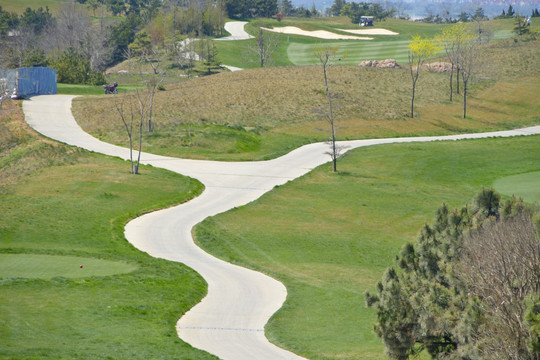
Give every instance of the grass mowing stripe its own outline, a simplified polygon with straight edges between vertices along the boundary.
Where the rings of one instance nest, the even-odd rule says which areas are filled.
[[[381,60],[393,58],[402,63],[406,62],[408,58],[408,41],[395,41],[391,42],[379,41],[358,41],[354,42],[333,42],[323,44],[321,46],[330,46],[339,48],[337,57],[342,59],[339,63],[346,64],[356,64],[363,60]],[[322,44],[319,44],[310,44],[290,43],[287,53],[290,61],[297,65],[309,65],[316,64],[317,60],[314,54],[314,50]]]

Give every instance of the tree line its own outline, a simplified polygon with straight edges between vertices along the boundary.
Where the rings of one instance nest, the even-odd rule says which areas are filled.
[[[148,38],[152,46],[173,48],[177,42],[188,37],[218,36],[222,34],[225,16],[225,1],[197,0],[142,1],[136,0],[122,1],[108,0],[78,0],[79,4],[69,3],[65,5],[53,16],[48,8],[27,9],[20,15],[0,9],[0,68],[11,68],[41,66],[49,66],[59,70],[58,82],[93,84],[101,84],[105,82],[103,75],[105,69],[124,60],[131,44],[138,40],[139,44]],[[121,17],[110,19],[111,14],[121,15]],[[146,29],[143,34],[137,35],[142,29]]]
[[[395,265],[386,270],[375,292],[366,292],[366,304],[377,312],[377,320],[374,329],[385,345],[386,353],[390,358],[404,360],[425,350],[435,359],[499,359],[540,360],[540,244],[539,237],[540,223],[539,208],[525,205],[521,199],[513,198],[503,203],[499,194],[492,189],[483,188],[473,199],[472,205],[466,205],[459,209],[450,210],[445,203],[436,211],[434,223],[423,225],[416,244],[407,243],[396,258]]]
[[[346,16],[350,18],[352,23],[359,24],[361,16],[373,16],[375,21],[381,21],[389,17],[393,17],[396,12],[395,8],[393,7],[386,9],[379,3],[374,3],[362,2],[358,3],[354,2],[348,2],[345,0],[334,0],[333,4],[330,8],[330,16]]]

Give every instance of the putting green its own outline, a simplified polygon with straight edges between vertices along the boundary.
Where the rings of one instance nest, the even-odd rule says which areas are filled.
[[[77,278],[96,276],[107,276],[131,272],[137,269],[136,265],[120,262],[104,260],[93,258],[69,256],[37,255],[38,254],[0,254],[0,278],[29,278],[50,279],[54,277]]]
[[[495,181],[494,188],[501,193],[509,196],[514,195],[518,197],[522,197],[526,202],[533,203],[540,203],[540,172],[531,172],[523,174],[506,177]]]

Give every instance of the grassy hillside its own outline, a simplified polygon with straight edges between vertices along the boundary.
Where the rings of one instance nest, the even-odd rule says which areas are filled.
[[[0,339],[0,359],[211,359],[215,358],[193,349],[178,339],[174,326],[178,318],[206,294],[206,285],[199,275],[182,265],[152,258],[132,247],[123,237],[123,226],[127,220],[143,212],[183,202],[201,192],[201,185],[195,181],[164,171],[145,167],[139,176],[130,175],[127,162],[101,156],[50,141],[37,135],[25,125],[19,105],[9,102],[0,119],[0,255]]]
[[[300,179],[280,187],[253,203],[206,220],[195,229],[197,243],[206,250],[223,259],[268,273],[285,283],[289,295],[284,307],[267,326],[270,339],[311,359],[384,359],[382,344],[372,331],[375,314],[364,306],[364,290],[372,290],[405,242],[413,242],[424,223],[433,221],[435,210],[444,202],[453,208],[470,202],[475,193],[483,186],[492,186],[496,180],[515,174],[539,174],[540,136],[535,137],[470,141],[385,145],[354,150],[340,161],[338,174],[332,173],[330,165],[324,165]],[[518,190],[519,182],[514,182],[514,187],[505,187],[510,196]]]
[[[168,85],[167,90],[158,92],[155,99],[153,118],[156,128],[152,134],[146,134],[144,142],[146,150],[156,153],[187,157],[238,160],[262,159],[276,156],[302,144],[327,139],[327,123],[319,116],[320,110],[327,107],[321,66],[306,66],[247,70],[194,79],[174,85]],[[415,119],[409,119],[411,79],[407,69],[375,69],[350,66],[334,66],[329,69],[330,88],[338,97],[338,139],[458,133],[525,126],[539,123],[540,69],[540,41],[517,42],[506,40],[489,45],[485,50],[483,66],[469,94],[468,119],[461,119],[462,105],[458,95],[451,104],[448,100],[448,74],[423,73],[419,79]],[[125,98],[116,96],[77,98],[73,108],[76,119],[89,132],[106,141],[126,145],[127,139],[122,124],[114,109],[114,102],[126,102]]]
[[[70,0],[3,0],[0,5],[1,5],[3,9],[11,12],[22,13],[25,9],[29,7],[35,9],[41,7],[45,9],[47,6],[54,15],[60,7],[64,5],[73,2]]]

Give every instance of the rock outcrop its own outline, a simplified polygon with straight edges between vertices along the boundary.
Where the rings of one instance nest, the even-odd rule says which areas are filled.
[[[385,60],[380,60],[382,61],[374,60],[369,60],[363,61],[358,65],[361,67],[365,67],[386,68],[401,68],[401,67],[397,62],[396,60],[392,59],[387,59]]]

